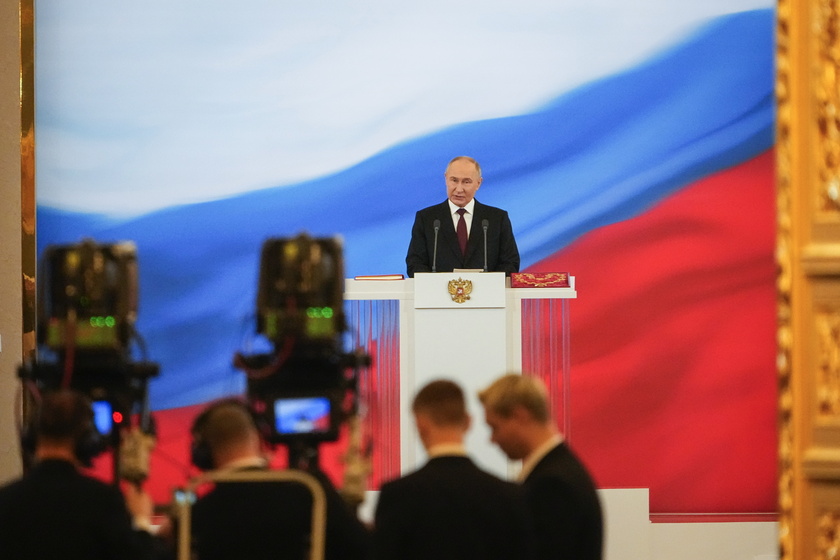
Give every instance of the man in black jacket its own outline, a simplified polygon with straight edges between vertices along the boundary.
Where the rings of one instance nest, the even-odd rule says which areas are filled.
[[[533,542],[530,523],[520,490],[515,484],[504,481],[478,468],[466,454],[463,441],[470,424],[461,388],[451,381],[439,380],[428,384],[417,394],[413,406],[418,433],[430,459],[422,468],[399,479],[388,482],[382,486],[375,515],[374,543],[376,560],[461,560],[471,558],[486,560],[524,560],[533,558]]]
[[[199,499],[192,508],[193,549],[197,552],[199,560],[229,560],[233,559],[272,560],[279,558],[302,560],[308,558],[310,544],[312,496],[307,488],[295,482],[255,482],[219,482],[214,489]],[[212,404],[196,419],[192,429],[193,438],[193,460],[200,468],[233,471],[264,470],[269,466],[263,454],[263,444],[252,413],[245,403],[229,399]],[[370,534],[352,512],[323,472],[314,469],[310,474],[316,477],[325,491],[327,511],[325,535],[325,560],[364,560],[369,554]]]
[[[539,560],[601,560],[603,545],[603,523],[601,507],[594,482],[586,468],[563,439],[550,417],[547,395],[544,385],[536,378],[509,373],[497,380],[478,395],[484,407],[486,421],[491,430],[491,438],[511,460],[523,460],[520,478],[535,526]]]
[[[152,535],[147,531],[153,503],[147,494],[132,486],[126,487],[128,503],[118,487],[84,475],[78,469],[97,452],[97,435],[90,401],[80,393],[68,390],[45,393],[37,410],[31,434],[34,438],[34,464],[22,478],[0,488],[0,557],[18,560],[133,560],[150,558],[154,552]]]
[[[406,258],[408,276],[413,277],[416,272],[451,272],[455,269],[484,269],[486,260],[487,272],[519,272],[520,258],[507,211],[480,203],[474,197],[482,182],[481,168],[475,159],[460,155],[449,162],[445,172],[447,200],[439,204],[428,207],[417,212],[411,234],[411,239]]]

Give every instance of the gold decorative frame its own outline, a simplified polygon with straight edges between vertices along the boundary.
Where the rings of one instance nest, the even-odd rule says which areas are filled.
[[[837,342],[840,338],[840,309],[825,308],[818,311],[816,324],[817,346],[817,413],[822,417],[828,420],[840,417],[840,347]]]
[[[794,554],[793,507],[794,481],[794,438],[793,433],[794,399],[791,375],[793,354],[792,297],[793,271],[792,240],[791,145],[792,130],[791,81],[790,24],[791,0],[777,0],[777,66],[776,89],[777,107],[776,144],[777,186],[777,230],[776,259],[778,268],[777,283],[777,365],[779,380],[779,482],[779,538],[780,560],[791,560]]]
[[[780,560],[827,560],[836,554],[840,505],[840,365],[840,8],[840,0],[777,0],[777,142],[776,146],[777,168],[777,370],[779,381],[779,534]]]
[[[36,318],[36,296],[35,281],[37,264],[36,237],[35,147],[35,106],[34,75],[35,71],[34,50],[34,0],[19,0],[20,44],[21,59],[20,64],[20,109],[21,123],[20,140],[21,162],[21,246],[22,319],[23,325],[22,356],[27,357],[33,356],[36,350],[35,326]]]
[[[813,93],[816,106],[816,124],[819,134],[817,155],[818,173],[818,211],[822,214],[821,219],[840,221],[840,46],[840,17],[837,0],[820,0],[815,6],[816,49],[815,87]]]
[[[840,548],[840,513],[836,512],[825,512],[818,518],[817,527],[817,540],[816,545],[818,558],[828,560],[835,558]]]

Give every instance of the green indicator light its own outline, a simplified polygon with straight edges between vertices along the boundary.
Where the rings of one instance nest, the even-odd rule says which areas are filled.
[[[114,327],[116,323],[115,317],[111,316],[107,316],[105,319],[105,325],[108,327]]]
[[[325,318],[332,318],[333,314],[333,309],[329,307],[324,307],[322,310],[322,316]]]
[[[96,317],[91,317],[89,320],[91,327],[96,327]]]

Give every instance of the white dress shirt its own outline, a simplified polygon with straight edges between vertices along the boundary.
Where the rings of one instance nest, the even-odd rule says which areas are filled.
[[[468,204],[464,206],[465,211],[464,217],[466,223],[468,239],[471,231],[471,226],[473,217],[475,202],[474,197]],[[448,201],[455,231],[457,232],[457,225],[461,216],[456,212],[461,208],[450,201]]]
[[[463,444],[457,444],[454,443],[450,444],[442,444],[434,446],[428,449],[427,454],[430,459],[433,458],[443,456],[468,456],[467,452]]]

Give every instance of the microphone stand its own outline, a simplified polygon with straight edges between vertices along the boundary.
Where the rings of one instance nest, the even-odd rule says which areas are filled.
[[[488,265],[487,260],[488,256],[487,245],[487,234],[489,225],[489,221],[485,218],[482,223],[484,238],[484,272],[488,272]]]
[[[434,226],[434,241],[433,252],[432,273],[436,272],[436,258],[438,239],[438,234],[440,227],[440,220],[436,219],[433,224]]]

